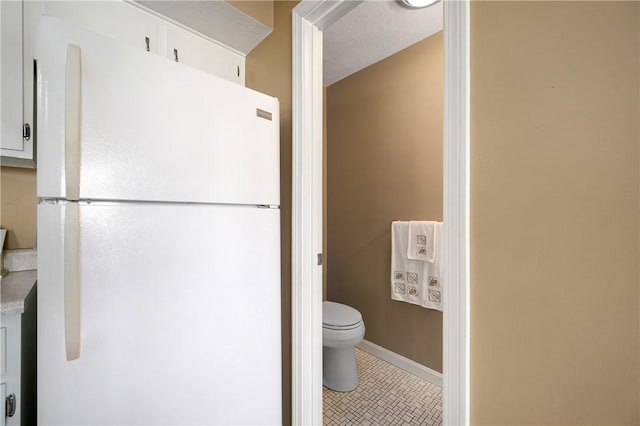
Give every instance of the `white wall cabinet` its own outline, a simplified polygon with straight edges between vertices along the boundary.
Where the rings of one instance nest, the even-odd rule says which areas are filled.
[[[164,54],[163,25],[159,19],[123,2],[111,2],[97,1],[93,2],[71,1],[49,1],[44,4],[43,13],[60,18],[69,23],[89,29],[95,32],[143,49],[147,48],[146,40],[148,39],[150,52]]]
[[[172,25],[167,27],[167,58],[171,60],[176,60],[176,55],[179,62],[183,63],[206,72],[240,84],[244,85],[244,57],[219,45],[210,42],[178,27]]]
[[[43,13],[58,17],[68,22],[146,50],[148,39],[149,52],[164,56],[170,60],[175,60],[175,51],[178,51],[178,61],[187,65],[240,84],[244,85],[244,72],[245,58],[243,54],[171,21],[145,9],[141,6],[121,1],[98,1],[94,2],[78,1],[50,1],[39,3],[40,11],[29,11],[36,16]]]
[[[1,127],[3,148],[14,150],[22,150],[23,145],[21,125],[22,119],[22,109],[16,107],[21,104],[22,89],[22,7],[21,2],[0,2],[1,32],[1,58],[3,66],[1,78],[2,108],[2,122],[8,124]],[[19,134],[20,138],[14,137]]]
[[[0,91],[2,99],[0,104],[1,126],[0,153],[3,165],[34,167],[37,147],[33,122],[34,114],[33,89],[34,85],[33,42],[37,17],[43,14],[54,16],[71,23],[165,57],[169,60],[175,60],[177,55],[179,62],[231,81],[244,85],[245,55],[149,11],[124,1],[23,1],[0,1],[1,37],[2,43],[1,82]],[[30,138],[23,138],[23,124],[30,126]]]
[[[0,115],[1,119],[0,132],[0,143],[1,155],[16,158],[16,165],[32,166],[33,150],[33,139],[30,132],[29,137],[23,137],[23,126],[32,114],[27,104],[23,104],[23,91],[27,82],[22,80],[25,73],[23,57],[23,2],[11,1],[0,1],[0,45],[1,58],[0,63],[2,67],[0,71]]]

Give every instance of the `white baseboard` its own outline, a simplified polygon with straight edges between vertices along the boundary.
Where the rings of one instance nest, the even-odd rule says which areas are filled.
[[[362,340],[357,346],[358,348],[390,363],[395,366],[442,388],[442,374],[425,366],[407,358],[366,340]]]

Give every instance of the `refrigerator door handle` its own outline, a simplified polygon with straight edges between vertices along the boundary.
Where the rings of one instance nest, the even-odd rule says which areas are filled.
[[[81,90],[81,50],[79,46],[68,43],[66,55],[65,86],[65,171],[66,199],[71,200],[78,200],[80,188],[80,112]]]
[[[79,204],[74,202],[65,204],[64,245],[64,303],[65,335],[66,357],[67,361],[76,360],[80,355],[80,258],[79,244],[80,240]]]

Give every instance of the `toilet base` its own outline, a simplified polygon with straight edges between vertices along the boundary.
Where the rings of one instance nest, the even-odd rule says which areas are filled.
[[[351,347],[341,347],[337,348],[329,347],[323,347],[323,385],[332,390],[343,392],[351,391],[357,388],[359,382],[358,378],[358,374],[355,356],[355,349],[352,345]]]

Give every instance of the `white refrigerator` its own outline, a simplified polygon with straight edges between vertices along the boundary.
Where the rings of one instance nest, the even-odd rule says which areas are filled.
[[[36,46],[37,74],[38,216],[38,423],[44,425],[94,425],[281,424],[281,337],[279,159],[279,100],[49,17],[42,17],[38,23]]]

